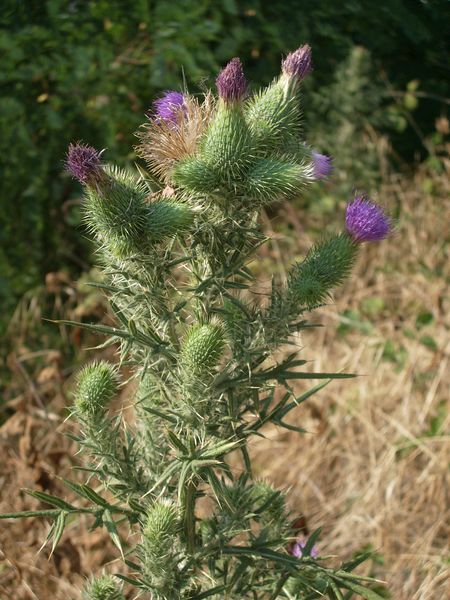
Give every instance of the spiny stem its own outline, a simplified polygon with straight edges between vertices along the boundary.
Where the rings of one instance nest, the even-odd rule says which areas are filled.
[[[184,497],[184,513],[183,517],[184,525],[184,530],[188,552],[192,555],[195,551],[195,499],[198,482],[197,478],[189,479]]]

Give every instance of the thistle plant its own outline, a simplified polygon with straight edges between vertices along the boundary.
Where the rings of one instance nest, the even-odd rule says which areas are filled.
[[[319,530],[308,538],[297,535],[286,493],[256,476],[248,448],[253,437],[261,434],[267,424],[302,432],[285,418],[333,379],[353,376],[341,373],[317,373],[301,370],[306,361],[298,357],[297,336],[310,325],[309,313],[327,302],[334,289],[348,277],[363,243],[384,239],[391,229],[390,221],[381,208],[362,195],[348,205],[344,231],[325,235],[300,261],[292,265],[285,286],[273,279],[272,291],[264,303],[255,292],[254,264],[257,250],[268,241],[259,224],[259,213],[271,202],[292,200],[308,185],[329,175],[332,161],[309,147],[301,138],[301,83],[312,69],[311,48],[306,45],[285,57],[280,76],[263,91],[251,96],[240,60],[235,57],[216,78],[217,95],[209,91],[201,100],[187,93],[168,92],[155,102],[140,133],[137,151],[147,165],[129,173],[106,164],[103,153],[80,143],[69,146],[66,168],[84,185],[86,224],[98,243],[98,255],[104,274],[103,288],[116,319],[116,326],[76,324],[107,336],[106,343],[117,347],[117,365],[103,361],[90,363],[79,373],[71,415],[79,424],[77,439],[89,477],[85,484],[66,482],[81,499],[76,505],[41,492],[31,494],[55,508],[15,516],[43,515],[54,519],[48,538],[55,548],[68,517],[78,514],[92,515],[94,526],[105,526],[125,564],[114,576],[101,574],[87,583],[83,596],[90,600],[123,598],[120,579],[139,596],[160,600],[315,598],[326,597],[337,600],[357,595],[370,599],[378,598],[369,580],[351,572],[366,556],[332,567],[320,553]],[[121,389],[135,409],[135,419],[126,419],[110,405]],[[321,380],[300,394],[294,384],[296,380]]]

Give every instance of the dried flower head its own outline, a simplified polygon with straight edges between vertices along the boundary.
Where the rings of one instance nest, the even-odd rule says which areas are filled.
[[[389,233],[391,229],[391,222],[388,216],[384,212],[382,208],[363,196],[357,196],[354,201],[348,204],[346,212],[346,228],[351,237],[357,242],[372,241],[378,241],[384,239]]]
[[[215,105],[213,95],[208,92],[202,103],[195,97],[185,94],[183,109],[185,116],[174,125],[173,121],[149,119],[138,134],[141,142],[136,148],[138,155],[145,159],[150,168],[154,172],[167,183],[171,182],[171,174],[175,165],[180,161],[196,152],[198,143],[209,124]]]
[[[219,74],[216,80],[216,85],[220,98],[226,101],[239,101],[246,95],[247,89],[247,82],[243,71],[242,64],[239,58],[233,58]]]
[[[313,151],[312,154],[314,174],[315,179],[324,179],[329,176],[333,169],[332,160],[329,156]]]
[[[102,167],[100,159],[101,153],[91,146],[80,143],[70,144],[68,149],[66,161],[66,167],[73,177],[77,179],[84,184],[97,179],[102,175]]]
[[[182,93],[174,91],[166,91],[162,97],[156,100],[153,105],[155,117],[159,121],[161,120],[172,123],[176,123],[179,115],[182,110],[185,111],[185,100]]]
[[[294,543],[290,552],[294,557],[298,558],[302,558],[304,555],[304,549],[307,543],[307,541],[303,536],[298,538],[295,543]],[[313,546],[309,554],[306,554],[306,556],[310,556],[317,559],[319,553],[317,547]]]
[[[311,47],[307,44],[305,44],[287,56],[282,63],[282,69],[283,73],[289,76],[294,77],[301,81],[312,71],[312,66]]]

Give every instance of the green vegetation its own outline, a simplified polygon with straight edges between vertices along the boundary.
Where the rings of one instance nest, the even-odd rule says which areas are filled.
[[[370,0],[334,2],[284,0],[268,4],[262,0],[211,3],[206,0],[179,0],[173,2],[138,0],[129,4],[118,0],[26,0],[5,0],[0,18],[0,52],[2,56],[0,132],[1,191],[0,224],[0,301],[4,309],[0,322],[0,332],[14,306],[25,291],[41,283],[48,271],[65,270],[77,272],[88,265],[90,248],[78,235],[80,191],[64,173],[63,160],[68,141],[80,138],[89,143],[107,147],[109,158],[129,163],[134,160],[132,131],[136,128],[156,95],[164,89],[177,88],[182,74],[191,90],[200,89],[208,76],[236,54],[242,58],[253,87],[268,83],[278,70],[279,55],[307,41],[314,47],[315,72],[305,87],[305,109],[308,113],[308,137],[319,149],[335,156],[336,164],[344,175],[338,175],[339,189],[347,195],[350,183],[365,187],[378,180],[380,167],[373,134],[377,131],[389,133],[398,166],[419,155],[425,159],[438,141],[433,126],[449,90],[445,28],[450,7],[446,1],[392,0],[375,4]]]

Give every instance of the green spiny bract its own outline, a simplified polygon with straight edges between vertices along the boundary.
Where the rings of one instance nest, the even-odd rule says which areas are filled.
[[[148,190],[144,184],[131,175],[119,169],[107,168],[105,178],[95,185],[87,186],[86,220],[99,239],[111,253],[120,258],[125,258],[148,251],[150,247],[187,230],[193,219],[192,211],[186,204],[173,199],[167,200],[163,198],[152,202],[148,202]]]
[[[287,290],[287,300],[292,309],[297,311],[301,308],[311,308],[319,305],[327,299],[332,289],[343,282],[349,274],[357,255],[358,246],[345,232],[328,238],[316,244],[308,253],[304,260],[293,267],[290,272]]]
[[[253,156],[254,150],[252,137],[240,104],[227,104],[219,101],[217,111],[211,122],[201,146],[201,152],[210,169],[224,184],[232,185],[242,177],[254,160]]]
[[[240,599],[312,598],[322,594],[342,598],[362,585],[349,564],[339,570],[323,565],[312,556],[294,556],[285,496],[268,482],[255,481],[248,446],[253,436],[264,435],[266,425],[300,431],[290,414],[319,387],[298,390],[294,380],[343,378],[341,374],[305,372],[297,351],[287,354],[281,346],[295,343],[294,335],[309,323],[301,315],[324,302],[332,291],[348,275],[362,242],[383,239],[389,230],[389,220],[367,198],[357,198],[347,212],[346,233],[330,236],[317,244],[290,270],[285,287],[273,279],[272,290],[262,294],[251,268],[258,248],[268,240],[258,222],[260,208],[271,201],[294,198],[311,179],[312,152],[300,138],[300,83],[311,69],[310,46],[303,46],[284,59],[281,78],[255,97],[247,99],[247,87],[240,59],[233,59],[217,78],[218,102],[209,93],[202,104],[186,93],[168,92],[159,100],[145,130],[139,154],[148,161],[149,181],[103,165],[101,152],[82,144],[70,145],[66,167],[86,189],[86,218],[99,243],[106,282],[99,285],[109,297],[116,326],[79,324],[109,336],[104,345],[114,345],[128,379],[124,392],[134,397],[124,405],[136,412],[108,409],[119,388],[116,368],[104,361],[90,365],[81,372],[73,411],[81,431],[74,437],[85,455],[84,470],[90,474],[86,485],[69,482],[70,489],[82,500],[72,505],[45,495],[55,509],[43,511],[55,519],[48,537],[56,546],[69,514],[90,516],[94,527],[104,527],[124,559],[123,576],[129,586],[155,600]],[[116,599],[116,589],[106,580],[91,587],[89,600]],[[295,582],[295,596],[286,590]],[[257,271],[267,282],[269,273]]]
[[[99,362],[95,362],[83,368],[78,375],[78,385],[75,398],[75,406],[78,413],[86,419],[93,418],[104,414],[118,390],[118,377],[116,368],[105,360]]]
[[[122,592],[122,586],[118,584],[112,576],[107,575],[103,575],[97,578],[94,578],[86,584],[82,594],[83,600],[126,600]]]
[[[301,115],[298,95],[287,80],[284,74],[265,90],[256,95],[249,101],[246,113],[247,120],[259,152],[264,154],[287,148],[295,139],[299,139],[301,128]]]
[[[244,179],[244,188],[250,197],[257,200],[262,204],[268,203],[280,199],[284,199],[298,195],[301,190],[312,178],[311,168],[307,165],[298,164],[273,157],[271,158],[263,158],[256,162]]]
[[[191,377],[202,380],[209,378],[213,369],[218,363],[222,356],[225,348],[225,334],[223,326],[218,320],[212,320],[208,323],[194,325],[187,333],[181,349],[180,363],[187,379]]]
[[[179,162],[172,173],[172,179],[175,185],[189,192],[207,195],[212,193],[217,190],[222,186],[222,178],[219,172],[213,171],[205,160],[199,155],[194,157],[189,157]]]
[[[147,511],[143,527],[141,552],[143,567],[143,575],[149,586],[148,589],[154,593],[157,598],[171,600],[177,598],[177,586],[180,582],[181,576],[179,567],[180,559],[177,538],[177,534],[180,528],[180,521],[177,507],[170,501],[159,500],[154,502]]]
[[[252,494],[255,504],[255,511],[260,514],[262,520],[271,523],[280,523],[286,525],[287,520],[286,505],[284,494],[275,488],[268,481],[256,481],[252,488]]]

